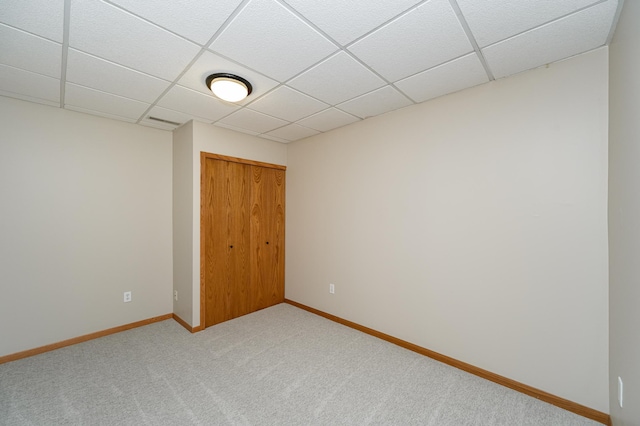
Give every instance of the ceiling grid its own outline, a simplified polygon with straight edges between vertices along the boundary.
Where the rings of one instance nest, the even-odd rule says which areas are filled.
[[[604,46],[609,42],[623,1],[619,0],[444,0],[327,0],[320,2],[300,0],[180,0],[169,2],[157,0],[3,0],[0,6],[0,95],[116,119],[171,131],[186,121],[195,120],[285,143],[327,131],[371,117],[551,63]],[[234,73],[248,80],[254,89],[248,98],[233,104],[219,100],[206,88],[205,79],[213,73]]]

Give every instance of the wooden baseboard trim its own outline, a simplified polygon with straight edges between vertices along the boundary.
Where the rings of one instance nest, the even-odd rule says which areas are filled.
[[[181,325],[186,329],[192,333],[195,333],[203,330],[205,328],[201,326],[199,326],[193,327],[177,315],[175,313],[171,315],[173,315],[173,319]]]
[[[349,327],[386,341],[462,370],[546,402],[571,412],[607,425],[611,425],[610,415],[582,405],[565,399],[516,381],[444,355],[397,338],[313,308],[285,298],[286,303]]]
[[[0,364],[1,364],[29,357],[76,344],[113,334],[165,320],[171,319],[173,314],[167,314],[116,327],[96,332],[47,345],[3,356],[0,357]]]

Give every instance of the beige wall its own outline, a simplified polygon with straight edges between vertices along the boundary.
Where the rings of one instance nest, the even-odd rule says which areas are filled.
[[[174,257],[173,266],[173,289],[178,292],[178,300],[173,300],[173,312],[185,321],[190,322],[192,317],[193,283],[192,257],[193,243],[193,208],[194,204],[193,195],[193,123],[189,122],[174,131],[173,136],[173,253]]]
[[[41,105],[0,97],[0,288],[0,355],[5,355],[156,316],[171,313],[172,266],[171,261],[171,133]],[[132,291],[133,302],[123,303],[123,291]]]
[[[640,250],[640,58],[637,52],[640,41],[640,3],[636,1],[626,1],[610,49],[610,87],[609,178],[609,230],[610,264],[610,402],[613,425],[640,425],[640,263],[637,256]],[[624,408],[619,407],[617,397],[617,378],[622,377],[624,384]]]
[[[180,296],[175,306],[179,310],[181,318],[195,327],[200,324],[200,152],[206,152],[276,164],[287,165],[287,150],[286,145],[219,127],[193,121],[174,132],[174,156],[177,148],[180,153],[178,157],[174,157],[174,171],[179,168],[181,177],[177,187],[174,182],[174,213],[178,208],[181,212],[179,217],[174,217],[174,224],[180,227],[179,233],[183,234],[186,225],[191,224],[191,233],[188,238],[184,235],[177,236],[174,229],[174,237],[184,242],[189,239],[191,244],[188,251],[183,243],[178,247],[174,242],[174,261],[181,272],[179,281],[174,284],[180,293],[185,293],[187,297]],[[183,206],[175,207],[178,198],[186,203],[190,197],[192,203],[188,210]],[[190,166],[185,162],[184,155],[190,144]],[[189,172],[191,181],[188,189],[183,179]],[[187,273],[183,267],[188,262],[191,266],[191,274]],[[190,289],[186,288],[185,280],[191,278]],[[175,194],[178,187],[180,194]],[[188,190],[189,194],[183,192]]]
[[[289,144],[287,182],[286,297],[593,408],[609,412],[608,388],[607,147],[608,50],[604,48],[563,62],[484,85]],[[335,284],[335,296],[328,293],[329,282]]]

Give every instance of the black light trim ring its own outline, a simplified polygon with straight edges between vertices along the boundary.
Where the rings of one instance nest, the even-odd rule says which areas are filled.
[[[211,89],[211,83],[214,79],[219,78],[226,78],[238,81],[245,85],[247,88],[247,97],[252,93],[252,87],[251,83],[247,80],[241,77],[234,74],[228,73],[215,73],[210,75],[206,78],[206,82],[207,88]]]

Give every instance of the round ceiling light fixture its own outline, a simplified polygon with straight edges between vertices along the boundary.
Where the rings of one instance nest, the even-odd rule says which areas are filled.
[[[216,73],[207,77],[206,82],[208,88],[213,92],[216,97],[228,102],[239,102],[248,96],[252,91],[252,85],[245,79],[234,74],[226,73]]]

